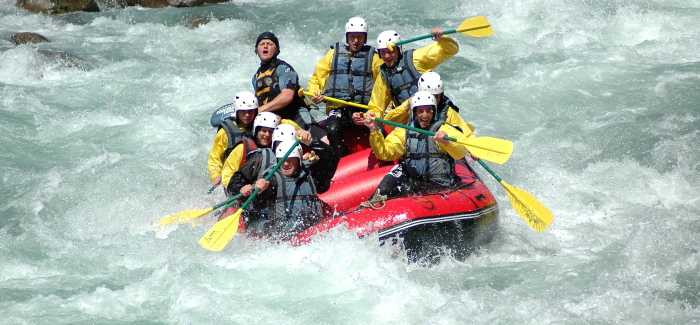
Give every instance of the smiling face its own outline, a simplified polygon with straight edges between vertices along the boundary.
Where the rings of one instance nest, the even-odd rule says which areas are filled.
[[[415,108],[415,113],[417,121],[418,121],[421,128],[426,128],[430,125],[433,118],[434,112],[434,107],[432,106],[419,106]]]
[[[257,133],[256,134],[256,138],[259,144],[263,147],[270,147],[271,143],[272,135],[274,130],[273,128],[265,127],[259,127],[259,129]]]
[[[247,128],[251,126],[257,113],[257,109],[252,109],[254,110],[241,110],[236,113],[239,125],[241,127]]]
[[[275,43],[271,40],[267,39],[263,39],[257,44],[255,52],[259,57],[261,61],[266,62],[270,61],[273,57],[279,54],[279,50]]]
[[[291,177],[295,174],[298,169],[300,165],[299,158],[288,158],[281,164],[280,169],[283,175],[287,177]]]
[[[393,68],[396,64],[399,58],[399,50],[397,46],[394,46],[394,47],[393,51],[389,51],[388,49],[380,49],[379,51],[379,55],[380,57],[389,68]]]
[[[366,34],[364,33],[356,32],[352,32],[346,34],[347,41],[349,46],[348,48],[349,52],[354,53],[358,52],[362,49],[366,42]]]

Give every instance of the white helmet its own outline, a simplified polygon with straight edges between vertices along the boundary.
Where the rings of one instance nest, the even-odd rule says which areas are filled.
[[[250,110],[257,109],[259,105],[257,97],[251,92],[247,91],[243,91],[236,94],[234,100],[236,111],[243,110]]]
[[[272,142],[274,143],[277,141],[296,140],[296,129],[293,125],[287,124],[279,124],[273,133],[272,138]]]
[[[426,91],[419,91],[414,94],[411,98],[411,107],[414,108],[421,106],[433,106],[433,107],[437,106],[436,100],[434,96],[430,92]]]
[[[279,125],[280,121],[279,117],[275,114],[271,112],[262,112],[257,115],[254,120],[254,128],[257,132],[257,127],[266,127],[274,129]]]
[[[345,26],[345,33],[368,33],[368,26],[366,22],[363,18],[358,17],[354,17],[349,19]]]
[[[417,83],[417,87],[418,91],[425,91],[429,92],[434,95],[441,94],[444,92],[444,84],[442,79],[438,73],[430,71],[432,72],[427,72],[421,75]]]
[[[296,142],[296,140],[285,140],[280,143],[275,151],[276,158],[283,158],[285,155]],[[291,152],[287,158],[298,158],[301,160],[302,155],[302,151],[301,146],[297,144]]]
[[[383,49],[387,49],[387,42],[394,43],[394,44],[401,41],[401,38],[399,34],[395,31],[391,30],[387,30],[379,34],[378,38],[377,39],[377,44],[376,49],[378,50]],[[399,51],[401,51],[401,47],[399,45]]]

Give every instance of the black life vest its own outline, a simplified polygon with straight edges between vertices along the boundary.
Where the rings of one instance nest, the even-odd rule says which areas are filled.
[[[282,89],[287,88],[287,85],[279,85],[279,77],[276,72],[277,68],[281,66],[286,67],[287,71],[294,71],[292,67],[284,61],[275,58],[268,64],[262,64],[257,71],[253,78],[253,83],[257,98],[261,105],[266,104],[281,94]],[[287,119],[294,120],[298,112],[301,107],[308,107],[305,98],[298,94],[299,86],[297,83],[294,89],[295,93],[292,102],[282,109],[275,111],[282,119]]]
[[[449,108],[452,108],[457,113],[459,113],[459,107],[458,107],[446,96],[443,94],[440,101],[437,106],[437,120],[446,121],[447,119],[447,112]]]

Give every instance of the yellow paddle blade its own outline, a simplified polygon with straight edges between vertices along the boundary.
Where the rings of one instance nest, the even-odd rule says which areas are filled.
[[[521,189],[512,186],[501,180],[500,182],[505,189],[513,207],[524,220],[536,231],[543,231],[550,226],[553,220],[553,214],[548,209],[548,208],[527,192]]]
[[[493,29],[489,21],[485,17],[481,16],[471,18],[467,19],[456,29],[456,31],[467,35],[473,37],[485,37],[493,35]]]
[[[160,221],[160,227],[166,227],[172,223],[176,223],[178,224],[192,221],[197,218],[201,217],[209,213],[215,209],[212,208],[209,208],[201,210],[187,210],[176,213],[163,218]]]
[[[243,210],[239,208],[234,214],[224,219],[217,222],[199,241],[200,245],[206,249],[212,251],[221,251],[235,235],[239,226],[239,220]]]
[[[470,137],[465,139],[457,139],[457,143],[463,144],[468,147],[469,151],[475,156],[482,159],[500,164],[505,163],[511,156],[513,149],[513,143],[508,140],[490,137]]]

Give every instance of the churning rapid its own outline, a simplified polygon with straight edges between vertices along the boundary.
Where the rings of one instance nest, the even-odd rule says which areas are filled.
[[[557,324],[618,323],[690,324],[700,321],[700,149],[700,2],[678,0],[500,1],[316,1],[238,1],[196,8],[143,9],[134,7],[51,16],[32,14],[14,7],[14,0],[0,1],[0,155],[2,183],[0,198],[0,324],[230,323],[307,324],[395,323],[404,324]],[[461,52],[436,69],[446,81],[446,92],[461,109],[460,115],[476,127],[475,134],[513,140],[516,149],[506,165],[490,165],[506,182],[529,192],[554,212],[554,224],[544,232],[535,232],[515,213],[502,187],[478,165],[474,166],[500,202],[501,218],[496,239],[463,262],[447,259],[432,267],[406,263],[391,246],[378,247],[375,238],[359,239],[343,228],[305,246],[271,245],[237,235],[221,253],[202,249],[197,242],[214,222],[210,216],[196,227],[185,225],[163,232],[154,226],[161,217],[181,210],[204,209],[225,200],[220,189],[209,195],[206,159],[215,131],[208,122],[214,109],[231,102],[234,93],[252,88],[250,79],[260,63],[253,52],[255,38],[261,31],[272,30],[280,38],[281,58],[295,67],[304,86],[328,46],[342,39],[344,22],[357,15],[370,22],[369,42],[385,29],[395,29],[406,39],[427,34],[432,27],[455,29],[466,17],[487,16],[495,35],[478,39],[455,33]],[[16,32],[38,32],[52,41],[47,43],[15,45],[8,39]],[[211,21],[192,29],[187,24],[198,16]],[[415,49],[432,41],[425,40],[405,45]]]

